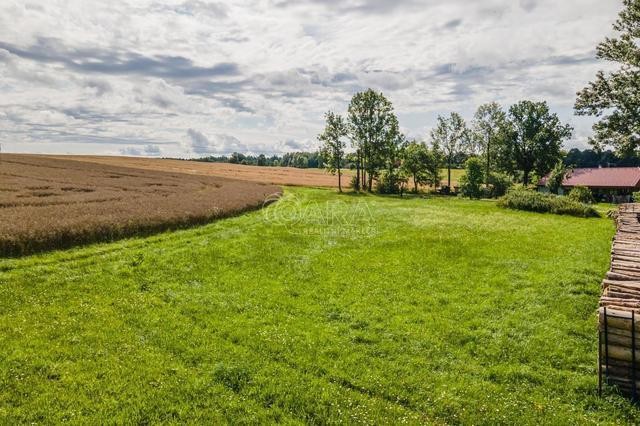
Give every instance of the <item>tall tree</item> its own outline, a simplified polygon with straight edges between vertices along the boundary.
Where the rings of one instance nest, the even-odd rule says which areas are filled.
[[[597,58],[620,64],[619,70],[608,73],[599,70],[594,81],[577,94],[577,100],[575,106],[576,113],[580,115],[590,115],[600,117],[600,121],[593,125],[595,136],[590,141],[597,149],[609,145],[624,153],[630,153],[637,150],[640,144],[640,0],[624,0],[624,7],[613,27],[619,34],[615,37],[607,38],[597,46]]]
[[[398,122],[391,103],[382,93],[369,89],[354,95],[348,109],[348,120],[351,137],[357,152],[358,160],[356,164],[358,180],[362,182],[362,187],[372,191],[372,183],[380,168],[385,166],[385,152],[388,148],[388,144],[396,137],[398,130]]]
[[[436,126],[431,132],[431,138],[434,145],[438,147],[443,153],[447,168],[447,179],[448,187],[451,188],[451,170],[455,157],[460,154],[470,151],[471,145],[471,141],[465,121],[458,113],[452,112],[449,117],[438,116]]]
[[[529,185],[532,171],[541,176],[549,172],[561,158],[561,149],[562,141],[572,135],[572,127],[561,123],[556,113],[551,113],[546,102],[535,102],[524,100],[510,107],[507,119],[507,124],[505,140],[505,147],[507,154],[512,160],[516,170],[522,173],[524,185]]]
[[[326,167],[332,174],[337,172],[338,180],[339,191],[342,192],[341,179],[342,175],[341,171],[345,153],[346,143],[344,139],[348,133],[346,123],[341,116],[330,111],[325,114],[326,123],[324,131],[318,136],[318,140],[323,144],[320,151]]]
[[[406,136],[400,132],[398,121],[394,114],[391,120],[389,130],[386,134],[386,140],[384,140],[382,148],[379,152],[380,156],[379,161],[386,166],[386,169],[391,176],[400,167],[403,155],[404,149],[407,143]]]
[[[404,150],[407,143],[406,138],[396,127],[396,131],[388,133],[390,138],[387,142],[383,155],[383,161],[386,167],[377,174],[377,190],[382,193],[390,194],[399,192],[402,196],[407,180],[404,170],[401,167],[402,158],[404,157]]]
[[[494,154],[504,134],[506,114],[498,103],[494,102],[482,105],[476,111],[472,125],[475,144],[478,148],[480,154],[485,157],[485,182],[487,185],[492,167],[492,162]]]

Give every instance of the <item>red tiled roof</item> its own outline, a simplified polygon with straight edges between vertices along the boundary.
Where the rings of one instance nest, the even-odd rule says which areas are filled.
[[[640,167],[613,167],[611,168],[576,168],[568,172],[563,182],[562,186],[568,187],[579,186],[606,188],[638,188],[640,185]],[[541,179],[538,185],[541,186],[545,185],[549,174]]]

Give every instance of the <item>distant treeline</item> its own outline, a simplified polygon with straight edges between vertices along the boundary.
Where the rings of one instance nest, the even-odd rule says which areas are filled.
[[[274,166],[304,168],[323,168],[324,164],[320,155],[318,152],[298,152],[286,153],[282,155],[277,155],[267,156],[263,154],[257,155],[244,154],[235,152],[228,156],[210,156],[201,158],[191,159],[191,161],[206,162],[225,163],[260,166]]]
[[[636,154],[621,156],[610,150],[600,152],[590,149],[582,150],[575,148],[567,152],[563,159],[564,165],[568,167],[588,168],[603,167],[636,167],[640,166],[640,157]]]
[[[258,166],[277,167],[314,168],[324,168],[325,166],[322,156],[319,152],[294,152],[281,155],[274,155],[268,156],[264,154],[256,155],[237,153],[229,155],[211,156],[189,159],[189,161],[238,164]],[[342,167],[346,169],[355,169],[356,156],[354,152],[353,154],[347,154],[342,162]],[[457,153],[454,157],[453,162],[453,166],[457,168],[462,168],[469,155],[462,153]]]
[[[191,159],[189,161],[237,164],[272,167],[321,168],[325,166],[321,155],[317,152],[293,152],[280,155],[267,156],[263,154],[257,155],[234,153],[230,155],[213,156]],[[574,147],[563,155],[563,162],[565,166],[582,168],[597,167],[640,167],[640,155],[620,156],[611,150],[599,152],[591,149],[580,150]],[[463,153],[459,153],[454,157],[453,166],[461,169],[469,156]],[[343,162],[343,167],[347,169],[355,169],[355,154],[347,154]]]

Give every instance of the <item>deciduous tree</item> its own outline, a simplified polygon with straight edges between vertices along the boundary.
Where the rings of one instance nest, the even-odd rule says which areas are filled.
[[[432,146],[427,152],[427,163],[425,171],[426,179],[426,184],[431,185],[435,188],[439,188],[441,181],[441,172],[440,168],[442,163],[442,154],[439,150],[437,146]]]
[[[460,180],[460,187],[462,195],[471,198],[481,198],[482,194],[482,188],[481,186],[484,179],[483,174],[483,166],[481,160],[476,157],[470,157],[465,163],[465,173]]]
[[[561,123],[556,113],[551,113],[546,102],[534,102],[525,100],[514,105],[509,109],[505,139],[505,155],[512,159],[516,171],[521,172],[523,183],[528,186],[532,172],[534,172],[541,176],[549,172],[561,158],[561,145],[564,139],[569,138],[572,134],[572,127]]]
[[[472,125],[473,132],[474,144],[478,149],[479,153],[484,157],[485,163],[485,171],[484,173],[487,184],[492,170],[492,164],[493,158],[504,135],[506,115],[498,103],[495,102],[482,105],[476,111]]]
[[[373,179],[385,164],[385,154],[391,142],[397,137],[398,129],[398,122],[391,103],[382,93],[369,89],[354,95],[348,109],[348,119],[350,135],[357,153],[357,170],[358,182],[362,181],[362,186],[371,192]]]
[[[451,169],[455,158],[458,154],[470,151],[471,140],[469,134],[465,121],[458,113],[452,112],[449,117],[438,116],[436,126],[431,132],[431,136],[434,146],[438,147],[443,153],[447,168],[447,179],[448,187],[451,188]]]
[[[595,134],[591,142],[597,149],[609,145],[624,153],[630,153],[638,149],[640,144],[640,0],[624,0],[625,9],[621,12],[613,27],[618,33],[616,37],[607,38],[597,46],[597,57],[620,65],[618,70],[607,73],[599,70],[594,81],[577,94],[575,109],[577,114],[595,116],[601,118],[593,127]]]
[[[324,131],[318,136],[318,140],[322,143],[321,150],[322,157],[325,163],[325,168],[332,173],[337,173],[338,177],[338,181],[339,191],[342,192],[341,179],[342,175],[341,171],[345,153],[346,143],[345,137],[347,136],[347,125],[341,116],[330,111],[325,114],[326,123]]]
[[[418,193],[418,186],[427,184],[429,183],[428,168],[430,160],[429,155],[430,154],[428,149],[425,145],[414,140],[410,142],[405,146],[403,154],[402,167],[406,174],[410,176],[412,180],[414,188],[414,192]]]

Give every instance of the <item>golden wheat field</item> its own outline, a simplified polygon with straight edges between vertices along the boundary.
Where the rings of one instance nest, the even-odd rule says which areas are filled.
[[[272,196],[281,193],[281,189],[271,184],[238,180],[223,177],[170,172],[33,155],[0,154],[0,256],[14,256],[45,250],[63,248],[94,241],[114,239],[205,222],[259,207]]]
[[[57,156],[53,157],[108,165],[130,167],[147,170],[185,173],[199,175],[223,177],[263,183],[269,183],[278,185],[324,187],[338,187],[338,178],[321,169],[301,169],[289,167],[262,167],[246,165],[223,163],[212,163],[167,159],[132,157],[102,156],[86,156]],[[345,169],[342,183],[343,187],[348,187],[351,177],[351,172]]]

